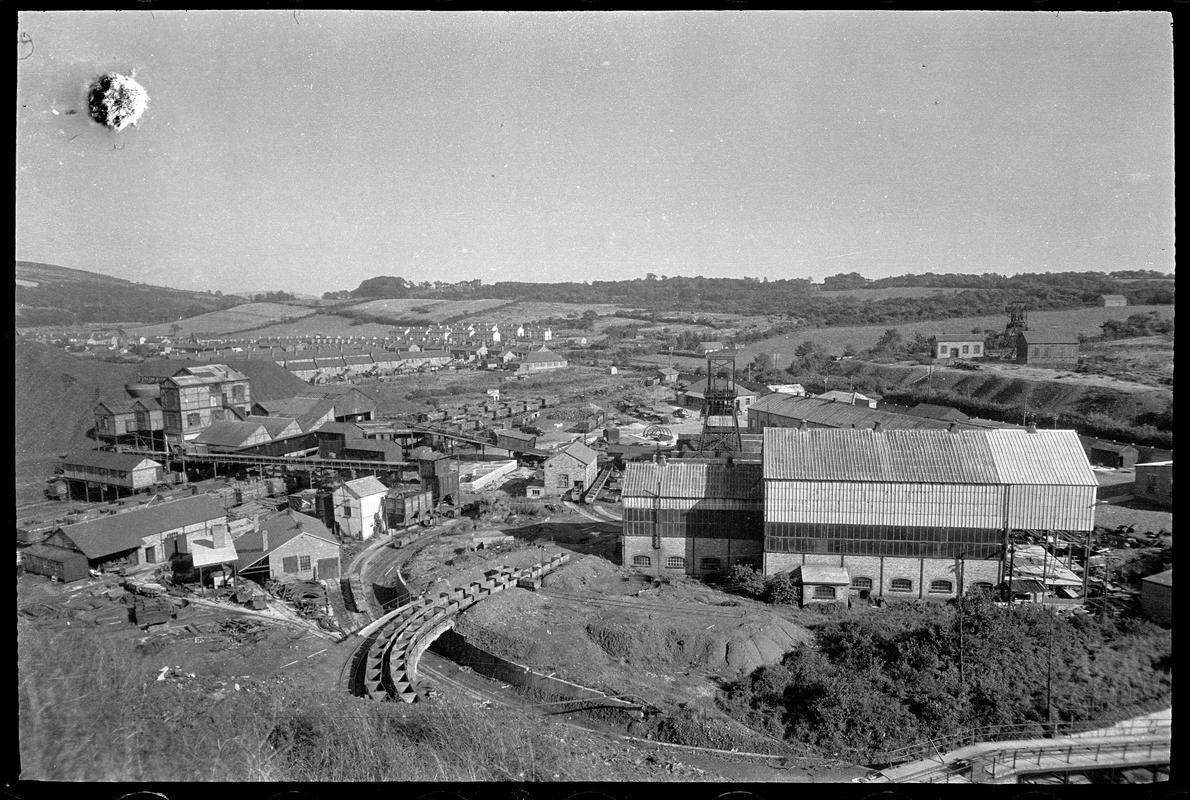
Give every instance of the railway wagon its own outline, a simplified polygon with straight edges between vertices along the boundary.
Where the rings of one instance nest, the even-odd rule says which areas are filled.
[[[435,517],[435,502],[432,491],[418,487],[405,487],[392,490],[383,498],[382,511],[386,526],[391,529],[401,529],[415,524],[430,525]]]

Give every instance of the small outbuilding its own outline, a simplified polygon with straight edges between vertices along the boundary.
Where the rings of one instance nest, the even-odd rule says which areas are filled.
[[[1080,343],[1076,334],[1029,331],[1024,331],[1018,337],[1016,363],[1047,368],[1074,368],[1078,363]]]
[[[82,552],[46,544],[35,544],[19,551],[25,572],[51,577],[64,583],[85,579],[89,576],[89,567],[87,558]]]
[[[1172,619],[1172,569],[1143,578],[1141,582],[1141,594],[1140,599],[1142,610],[1149,619],[1162,624],[1169,624]]]
[[[810,604],[834,602],[848,599],[848,588],[851,582],[847,568],[805,564],[794,570],[792,577],[795,583],[800,584],[802,591],[801,605],[805,606]]]
[[[1118,469],[1131,469],[1136,465],[1138,458],[1138,451],[1135,446],[1093,439],[1085,441],[1085,447],[1089,461],[1094,465],[1103,466]]]
[[[1140,463],[1136,463],[1134,467],[1135,471],[1133,494],[1135,498],[1147,501],[1164,508],[1172,508],[1172,470],[1173,460],[1167,461]]]

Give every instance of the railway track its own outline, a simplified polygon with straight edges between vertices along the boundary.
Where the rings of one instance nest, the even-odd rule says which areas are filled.
[[[379,700],[392,699],[413,703],[420,697],[416,682],[418,665],[421,654],[437,636],[452,625],[454,616],[490,595],[514,586],[523,581],[537,581],[540,577],[567,562],[570,557],[568,553],[559,553],[547,560],[521,569],[506,567],[478,582],[441,593],[435,600],[421,595],[377,620],[379,627],[368,626],[364,631],[370,632],[353,664],[363,671],[357,678],[354,669],[351,681],[352,689],[361,689],[365,696]]]

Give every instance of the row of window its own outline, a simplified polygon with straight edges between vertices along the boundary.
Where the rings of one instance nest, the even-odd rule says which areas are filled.
[[[998,544],[980,544],[967,542],[943,543],[931,541],[874,541],[839,539],[766,537],[765,548],[768,552],[783,553],[807,553],[841,555],[923,558],[964,558],[974,560],[997,558],[1003,548]]]
[[[888,541],[928,541],[946,543],[1001,543],[1003,533],[995,528],[977,528],[922,525],[861,524],[831,522],[788,522],[766,521],[765,526],[766,535],[773,537],[809,537],[827,539],[873,540]]]
[[[632,523],[672,523],[738,525],[743,520],[763,519],[763,506],[759,503],[754,503],[752,510],[691,508],[687,510],[671,509],[625,508],[623,514],[624,521]]]
[[[723,560],[716,557],[703,557],[699,563],[701,572],[717,572],[723,569]],[[681,556],[667,556],[663,565],[670,569],[686,569],[686,559]],[[650,567],[653,559],[647,555],[635,555],[632,562],[635,567]],[[754,559],[738,557],[733,559],[733,563],[746,565],[756,568],[757,564]]]
[[[763,535],[763,528],[759,519],[749,520],[743,517],[736,525],[664,523],[655,525],[651,523],[625,523],[623,530],[625,536],[652,536],[686,538],[747,539],[759,540]]]
[[[978,344],[971,345],[961,345],[961,353],[964,355],[972,354],[977,355],[981,354],[982,345]],[[949,349],[947,345],[943,344],[939,346],[939,354],[942,358],[948,355]]]

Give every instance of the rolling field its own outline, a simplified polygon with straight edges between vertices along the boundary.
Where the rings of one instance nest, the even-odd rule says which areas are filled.
[[[251,335],[255,337],[301,336],[316,334],[373,337],[386,337],[393,330],[393,326],[376,323],[360,323],[352,319],[332,314],[315,313],[290,322],[282,322],[252,331]]]
[[[829,353],[838,355],[849,342],[860,350],[872,347],[887,328],[895,328],[908,340],[918,331],[930,335],[939,332],[970,332],[973,328],[1002,330],[1007,322],[1005,314],[965,317],[936,321],[925,321],[893,325],[877,325],[811,328],[749,344],[737,353],[737,364],[747,364],[760,352],[779,353],[778,364],[787,367],[798,345],[807,340],[813,340],[824,346]],[[1156,310],[1164,317],[1174,318],[1174,305],[1161,306],[1095,307],[1050,311],[1030,312],[1028,316],[1029,330],[1041,332],[1081,333],[1092,336],[1100,334],[1100,323],[1110,319],[1125,319],[1132,314]]]
[[[352,306],[348,310],[361,312],[373,315],[390,317],[394,319],[414,319],[423,320],[428,324],[437,323],[450,318],[464,314],[471,316],[492,308],[505,305],[510,301],[493,299],[475,300],[444,300],[405,298],[401,299],[384,299],[368,301]]]
[[[309,315],[313,312],[309,309],[277,303],[262,302],[242,304],[226,310],[211,312],[180,320],[176,324],[180,326],[182,334],[195,333],[229,334],[289,318],[294,319]],[[152,325],[142,326],[128,329],[129,335],[170,335],[173,323],[160,323]]]

